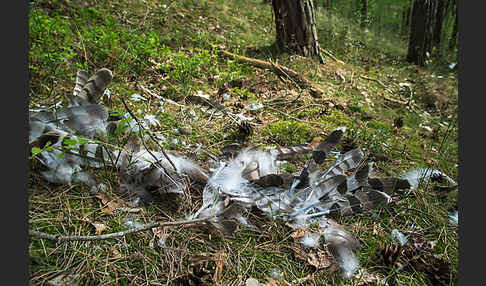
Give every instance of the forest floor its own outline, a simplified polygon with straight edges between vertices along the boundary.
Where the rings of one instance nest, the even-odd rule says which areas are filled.
[[[381,176],[399,176],[416,167],[435,168],[457,180],[458,148],[458,74],[447,67],[422,68],[405,63],[406,43],[360,30],[356,24],[319,10],[317,16],[319,43],[329,56],[323,53],[324,63],[294,55],[276,55],[272,47],[275,31],[271,7],[260,0],[230,1],[215,0],[153,1],[132,0],[90,1],[32,1],[29,17],[29,48],[30,108],[67,102],[66,94],[72,93],[77,69],[85,69],[91,74],[103,67],[113,70],[114,78],[109,88],[112,98],[105,104],[124,113],[121,97],[137,115],[155,115],[161,124],[153,129],[162,132],[165,138],[164,148],[189,154],[197,144],[218,155],[224,145],[234,143],[291,146],[312,141],[316,137],[325,137],[335,128],[344,126],[348,129],[336,150],[340,151],[359,146],[374,163],[374,174]],[[226,236],[197,225],[166,227],[159,231],[140,232],[117,239],[87,242],[80,241],[59,243],[32,237],[29,246],[31,284],[36,285],[243,285],[251,277],[269,285],[371,285],[379,282],[392,285],[432,285],[436,276],[451,275],[452,285],[457,277],[458,243],[457,225],[450,222],[449,214],[457,208],[457,189],[448,193],[438,191],[437,183],[430,183],[393,197],[394,202],[371,212],[340,218],[339,222],[359,238],[362,247],[356,252],[362,267],[355,278],[347,280],[331,267],[321,266],[327,258],[325,244],[317,257],[299,249],[290,229],[283,221],[252,217],[260,231],[242,227],[232,236]],[[110,186],[104,196],[90,195],[84,185],[53,185],[44,181],[31,163],[32,171],[29,180],[29,226],[31,230],[64,235],[84,235],[114,232],[128,229],[127,222],[144,223],[182,219],[200,207],[201,194],[193,193],[189,199],[170,195],[159,204],[123,211],[130,203],[120,195],[118,174],[111,168],[96,170],[97,180]],[[323,94],[313,95],[289,79],[220,54],[221,49],[240,55],[270,61],[295,70],[323,90]],[[385,261],[390,255],[379,252],[380,247],[393,243],[391,235],[393,228],[407,235],[409,243],[423,241],[427,246],[418,262],[402,254],[396,263],[388,265]],[[189,102],[188,97],[197,93],[208,95],[233,113],[253,117],[251,134],[247,136],[227,117],[204,111],[200,105]],[[163,104],[144,90],[142,86],[179,104]],[[439,265],[443,260],[452,270],[432,270],[422,265]],[[286,170],[293,173],[303,162],[287,163]],[[191,134],[181,135],[177,128],[192,127]],[[204,167],[206,158],[198,153],[194,158]],[[164,247],[157,246],[156,238],[166,238]],[[137,101],[131,96],[136,93],[146,98]],[[251,110],[253,105],[262,103],[262,108]],[[229,99],[222,100],[222,93],[229,94]]]

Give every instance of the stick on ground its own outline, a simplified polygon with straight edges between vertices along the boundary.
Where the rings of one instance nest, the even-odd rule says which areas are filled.
[[[324,93],[323,90],[318,87],[312,83],[306,78],[302,75],[293,70],[278,64],[276,64],[269,62],[237,55],[227,51],[222,50],[220,51],[223,55],[236,58],[238,61],[245,62],[249,63],[256,67],[263,69],[270,69],[275,73],[282,76],[288,76],[294,80],[301,88],[305,88],[310,90],[311,94],[316,95],[320,95]]]
[[[126,235],[149,230],[153,228],[159,227],[180,225],[201,223],[220,215],[224,213],[229,207],[220,212],[213,215],[207,217],[188,220],[184,220],[171,222],[155,222],[131,229],[123,231],[101,235],[79,236],[69,236],[55,235],[29,230],[29,236],[43,239],[54,240],[59,242],[74,241],[93,241],[110,239],[122,237]]]

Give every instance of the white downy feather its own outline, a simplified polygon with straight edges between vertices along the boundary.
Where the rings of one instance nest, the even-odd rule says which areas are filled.
[[[304,236],[300,238],[300,242],[304,247],[309,248],[316,248],[318,247],[321,235],[321,233],[311,232],[306,232]]]
[[[403,174],[403,179],[407,179],[408,180],[410,184],[412,189],[416,189],[419,185],[421,182],[425,183],[429,181],[432,175],[433,176],[437,176],[445,178],[451,185],[457,184],[454,180],[444,173],[436,169],[424,168],[416,168],[409,171],[404,175]]]
[[[323,233],[324,235],[325,241],[333,255],[336,259],[342,271],[343,276],[348,279],[354,276],[354,272],[355,273],[359,266],[359,262],[355,255],[353,251],[359,248],[359,241],[350,233],[335,223],[331,223],[328,227],[326,227]]]
[[[336,245],[332,251],[337,260],[337,262],[341,269],[343,276],[348,279],[353,277],[355,273],[359,267],[359,262],[354,252],[349,248],[343,245]]]

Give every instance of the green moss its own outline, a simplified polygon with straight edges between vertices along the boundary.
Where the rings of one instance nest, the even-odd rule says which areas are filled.
[[[322,109],[318,107],[312,107],[314,108],[309,108],[302,111],[297,114],[297,118],[301,119],[308,118],[314,118],[319,116],[323,113],[323,109]]]
[[[291,163],[285,163],[281,165],[281,169],[285,171],[285,172],[292,173],[296,172],[297,170],[297,168],[295,164]]]
[[[308,124],[301,123],[296,121],[288,120],[284,120],[271,123],[266,128],[262,130],[262,134],[265,135],[270,136],[272,141],[282,146],[291,146],[300,144],[311,140],[315,134],[310,128]]]
[[[342,111],[335,109],[331,109],[329,113],[322,116],[321,118],[321,122],[327,125],[331,125],[329,129],[339,128],[337,127],[345,126],[349,126],[352,121],[352,119]]]
[[[381,131],[385,133],[389,133],[390,132],[392,128],[390,124],[380,121],[374,119],[367,122],[367,127],[368,127],[373,130],[377,130]]]

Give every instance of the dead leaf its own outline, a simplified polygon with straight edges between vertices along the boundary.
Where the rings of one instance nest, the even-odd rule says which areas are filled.
[[[294,285],[284,280],[276,280],[272,278],[268,278],[268,282],[265,284],[261,284],[259,285],[272,286],[289,286]]]
[[[295,239],[299,239],[305,236],[306,232],[307,229],[305,228],[301,228],[296,230],[291,233],[291,237]]]
[[[96,235],[100,234],[105,230],[108,228],[105,224],[99,223],[91,223],[95,228],[95,233]]]
[[[328,258],[332,256],[324,251],[320,250],[317,250],[317,252],[312,252],[307,255],[307,262],[318,269],[324,269],[328,268],[333,264],[331,259]]]
[[[296,243],[295,242],[294,246],[287,246],[286,244],[286,247],[292,250],[294,254],[295,257],[301,260],[306,261],[307,259],[307,254],[300,246],[300,244]]]
[[[100,199],[102,204],[107,207],[100,211],[103,213],[112,215],[114,211],[118,210],[119,209],[127,209],[122,207],[124,204],[121,200],[115,199],[111,199],[104,193],[99,193],[94,196]]]
[[[257,279],[251,277],[247,279],[245,283],[245,286],[261,286],[261,285]]]
[[[110,198],[104,193],[99,193],[94,196],[98,198],[102,201],[103,206],[104,205],[106,205],[110,200]]]
[[[105,224],[98,222],[92,222],[88,217],[89,214],[86,214],[79,220],[87,222],[93,226],[95,227],[95,234],[98,235],[102,233],[102,232],[108,228]]]
[[[378,273],[371,273],[366,270],[367,269],[360,268],[357,272],[354,277],[354,281],[353,285],[361,286],[364,285],[375,285],[384,284],[380,281],[383,281],[384,277]]]
[[[77,277],[77,275],[70,275],[62,274],[58,276],[47,282],[47,285],[52,286],[74,286],[79,285],[79,283],[75,281]]]
[[[277,282],[273,279],[271,278],[269,278],[267,284],[265,285],[270,286],[278,286]]]
[[[291,246],[285,246],[289,248],[294,251],[294,256],[299,259],[305,261],[318,269],[326,269],[331,272],[334,272],[337,268],[333,270],[332,266],[335,265],[333,257],[327,250],[321,250],[321,249],[305,251],[298,242]]]
[[[320,136],[313,138],[310,144],[308,144],[314,148],[316,148],[321,142],[323,138]]]
[[[113,258],[117,259],[122,258],[122,256],[120,252],[115,248],[114,247],[110,247],[110,251],[113,256]]]

